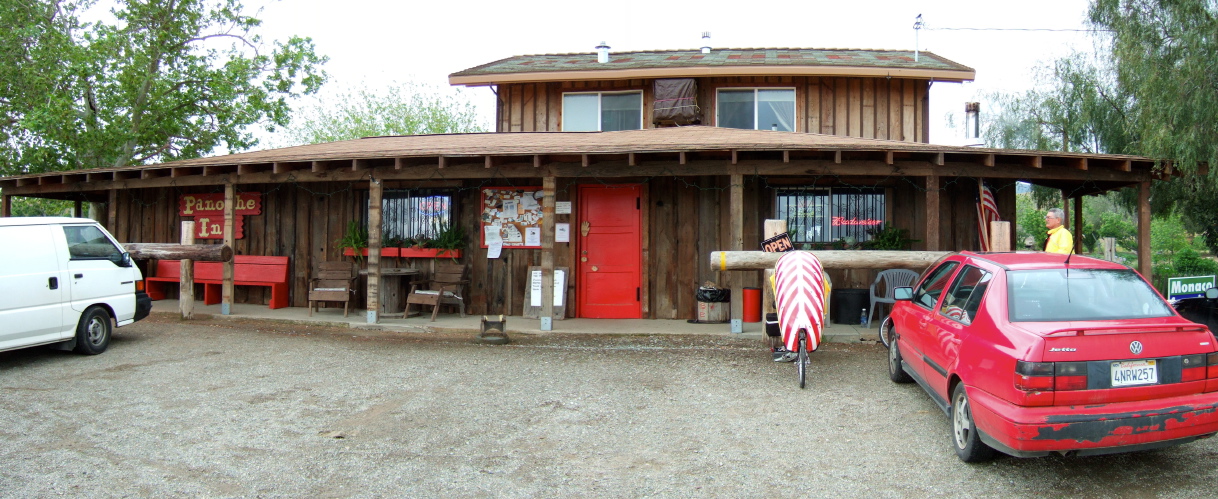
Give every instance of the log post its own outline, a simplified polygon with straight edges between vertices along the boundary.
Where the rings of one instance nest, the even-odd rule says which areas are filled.
[[[925,179],[926,186],[925,205],[925,215],[926,223],[925,228],[926,234],[925,251],[938,251],[940,242],[940,194],[938,177],[935,175],[928,175]]]
[[[1000,252],[1007,252],[1012,251],[1011,230],[1011,222],[1005,221],[990,221],[990,245],[991,251]]]
[[[1077,254],[1083,254],[1085,248],[1083,248],[1083,196],[1078,196],[1074,198],[1074,217],[1073,222],[1074,252]]]
[[[743,187],[744,179],[742,174],[734,173],[730,175],[729,189],[730,193],[729,216],[729,248],[734,251],[743,251]],[[729,275],[731,286],[731,304],[730,329],[732,333],[743,333],[743,276]]]
[[[541,291],[540,330],[545,331],[553,330],[554,310],[554,245],[555,233],[554,229],[556,176],[544,176],[543,181],[543,187],[541,231],[541,268],[542,274]]]
[[[381,180],[372,177],[369,185],[368,230],[368,253],[367,300],[367,324],[378,324],[381,298],[379,289],[381,282],[380,256],[382,241],[382,214],[383,184]]]
[[[182,319],[187,320],[193,319],[194,301],[194,261],[190,259],[181,259],[180,264],[180,289],[179,306]],[[183,221],[181,224],[181,243],[183,246],[194,245],[194,233],[195,221]]]
[[[1147,281],[1151,281],[1152,265],[1150,241],[1151,217],[1151,210],[1149,202],[1150,192],[1150,181],[1144,181],[1139,184],[1138,213],[1138,270]]]
[[[229,180],[225,185],[223,238],[224,244],[231,247],[235,245],[234,222],[235,196],[235,185]],[[231,315],[234,296],[235,261],[224,262],[223,272],[221,315]]]
[[[1115,253],[1116,239],[1113,237],[1102,237],[1103,259],[1107,261],[1115,261],[1116,259]]]
[[[107,221],[106,228],[113,235],[120,240],[127,240],[127,234],[119,234],[117,231],[117,203],[118,201],[116,189],[111,189],[109,192],[107,207]]]
[[[5,217],[12,217],[11,212],[12,196],[8,195],[2,195],[2,207],[0,207],[0,216]]]
[[[764,329],[765,314],[776,312],[775,299],[770,279],[774,271],[771,267],[763,270],[762,274],[763,302],[763,329]],[[782,220],[768,219],[764,221],[763,232],[763,240],[767,240],[777,235],[787,232],[787,220]],[[765,347],[772,349],[778,346],[781,340],[779,337],[771,337],[765,334],[763,330],[762,339]]]
[[[82,200],[75,200],[73,208],[73,216],[77,218],[81,218],[83,214],[82,207]]]

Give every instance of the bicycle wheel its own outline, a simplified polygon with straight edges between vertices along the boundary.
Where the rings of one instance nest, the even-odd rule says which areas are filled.
[[[797,372],[799,381],[799,386],[802,390],[805,386],[806,380],[806,373],[808,365],[808,354],[806,342],[807,338],[807,334],[806,330],[801,329],[799,336],[798,355],[796,361]]]
[[[892,322],[891,315],[886,315],[882,321],[878,331],[879,339],[886,348],[890,346],[892,331]]]

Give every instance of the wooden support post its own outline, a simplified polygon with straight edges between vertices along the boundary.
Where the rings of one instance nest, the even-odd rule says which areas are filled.
[[[182,319],[187,320],[193,319],[194,301],[194,289],[193,260],[183,258],[180,262],[180,289],[179,306]],[[194,239],[195,221],[183,221],[181,224],[181,236],[180,240],[182,245],[194,245]]]
[[[763,305],[763,327],[764,329],[765,314],[776,312],[775,299],[773,292],[773,288],[770,283],[770,278],[773,273],[773,269],[766,269],[762,271]],[[787,221],[779,219],[768,219],[764,221],[763,234],[763,241],[780,234],[787,232]],[[781,339],[778,337],[773,337],[763,334],[762,338],[764,346],[771,349],[777,347]]]
[[[11,217],[11,205],[12,201],[11,200],[12,196],[8,195],[2,195],[2,208],[0,208],[0,216],[5,217]]]
[[[81,218],[83,214],[82,209],[82,201],[76,200],[74,203],[73,212],[73,216],[77,218]]]
[[[1103,251],[1103,259],[1107,261],[1115,261],[1115,255],[1116,239],[1113,237],[1105,237],[1101,239]]]
[[[541,268],[542,272],[541,293],[540,330],[545,331],[553,330],[554,310],[554,282],[555,206],[556,177],[546,175],[543,179],[543,187],[541,231]]]
[[[940,237],[939,233],[940,229],[940,194],[938,177],[935,175],[928,175],[925,179],[926,186],[925,201],[925,213],[926,223],[925,230],[926,234],[925,251],[935,251],[939,250]]]
[[[229,180],[225,185],[223,239],[226,246],[235,247],[234,221],[235,202],[236,198],[235,191],[235,185]],[[234,295],[235,258],[223,264],[223,272],[221,315],[231,315]]]
[[[734,172],[730,177],[729,233],[729,249],[733,251],[743,251],[743,230],[744,194],[743,190],[744,176]],[[729,280],[731,284],[731,304],[730,327],[732,333],[743,333],[743,275],[730,275]],[[733,159],[735,156],[735,151],[733,151]]]
[[[381,308],[381,299],[379,287],[381,282],[380,256],[382,243],[382,212],[383,184],[381,180],[372,177],[369,187],[368,228],[368,252],[367,301],[367,323],[374,324],[379,323],[379,312]]]
[[[1147,281],[1151,281],[1152,275],[1152,263],[1150,242],[1151,214],[1149,201],[1150,193],[1150,181],[1144,181],[1139,184],[1138,213],[1138,270]]]
[[[1072,233],[1074,240],[1074,254],[1083,254],[1084,250],[1082,243],[1083,241],[1083,196],[1078,196],[1074,198],[1074,220]]]
[[[1007,252],[1012,251],[1011,230],[1011,222],[1005,221],[990,221],[990,245],[991,251],[998,252]]]
[[[119,234],[117,231],[117,190],[112,188],[109,192],[107,207],[107,222],[106,227],[111,234],[120,240],[128,240],[127,234]]]

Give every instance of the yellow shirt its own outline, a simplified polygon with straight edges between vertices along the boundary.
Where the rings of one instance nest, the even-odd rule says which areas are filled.
[[[1048,238],[1046,242],[1045,251],[1050,253],[1069,254],[1073,253],[1074,244],[1071,233],[1062,226],[1059,226],[1048,231]]]

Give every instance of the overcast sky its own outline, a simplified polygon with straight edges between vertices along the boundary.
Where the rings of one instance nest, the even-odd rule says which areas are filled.
[[[815,0],[754,2],[621,0],[613,1],[505,1],[246,0],[251,13],[260,8],[265,38],[283,40],[293,34],[312,37],[319,52],[331,58],[325,68],[331,76],[331,87],[366,85],[377,89],[393,82],[415,81],[445,87],[450,73],[514,55],[590,52],[603,40],[613,51],[694,49],[701,45],[701,32],[711,31],[713,48],[765,47],[915,49],[915,17],[921,13],[927,29],[919,31],[918,47],[975,69],[977,77],[974,83],[935,83],[931,95],[932,142],[944,144],[960,143],[962,131],[947,128],[947,114],[954,114],[959,122],[965,101],[982,100],[982,113],[988,111],[982,96],[991,91],[1017,92],[1032,87],[1035,68],[1073,51],[1093,51],[1090,35],[1081,32],[1013,31],[1036,29],[1086,29],[1087,0],[1027,0],[1015,2],[959,1],[954,0],[825,2]],[[494,96],[487,87],[473,87],[462,94],[477,104],[489,128],[494,115]],[[1012,31],[971,31],[958,28],[1002,28]]]

